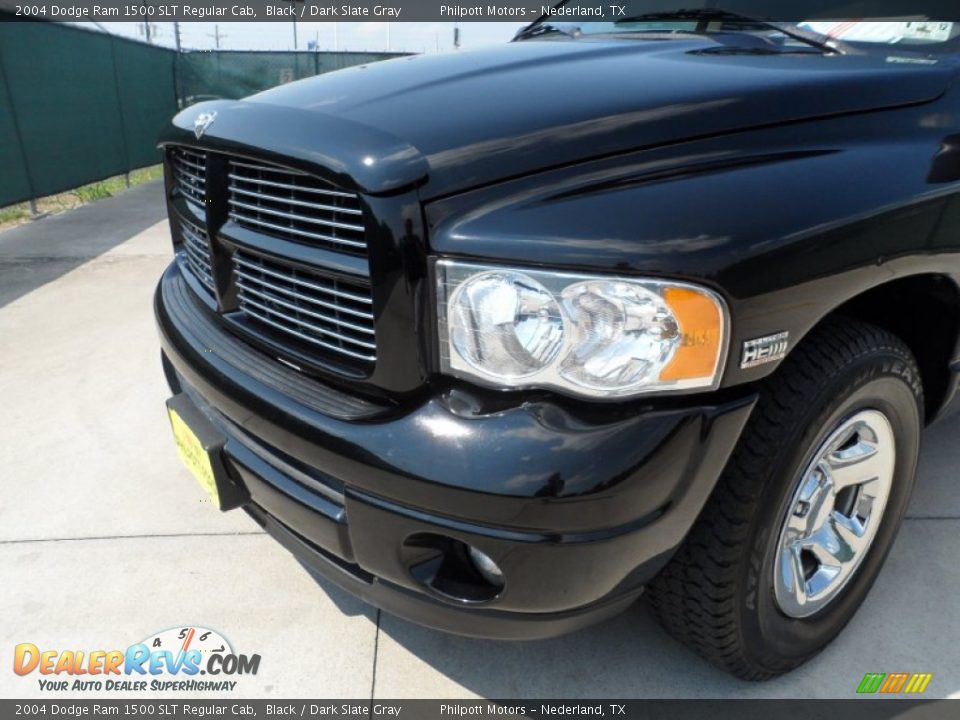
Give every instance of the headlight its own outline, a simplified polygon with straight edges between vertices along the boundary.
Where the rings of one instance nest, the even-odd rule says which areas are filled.
[[[491,271],[475,274],[456,288],[450,301],[451,325],[450,340],[459,356],[478,372],[492,372],[506,379],[520,379],[541,372],[555,360],[563,344],[564,326],[559,305],[550,292],[535,280],[519,273],[508,271]]]
[[[436,264],[439,310],[440,355],[444,372],[502,388],[543,387],[589,397],[624,397],[648,393],[716,387],[719,381],[726,349],[726,308],[719,296],[704,288],[665,281],[506,268],[440,259]]]

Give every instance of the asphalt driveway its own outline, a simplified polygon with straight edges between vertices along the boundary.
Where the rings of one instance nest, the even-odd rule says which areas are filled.
[[[120,649],[168,628],[195,625],[219,630],[238,652],[261,654],[259,674],[242,678],[233,692],[237,697],[490,697],[743,698],[756,697],[851,698],[865,672],[933,672],[927,696],[960,696],[960,477],[960,420],[947,421],[928,431],[918,487],[908,518],[877,586],[847,630],[822,656],[783,679],[752,685],[726,677],[663,635],[641,605],[607,623],[564,638],[534,643],[493,643],[446,636],[377,612],[330,586],[316,584],[300,565],[240,512],[220,514],[203,501],[203,493],[176,459],[163,404],[166,397],[151,309],[153,286],[171,256],[160,185],[155,183],[74,211],[0,233],[0,625],[0,697],[42,696],[36,674],[20,678],[10,670],[14,644],[25,642],[58,649]]]

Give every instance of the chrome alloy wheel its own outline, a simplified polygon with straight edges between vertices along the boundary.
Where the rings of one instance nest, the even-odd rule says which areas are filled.
[[[841,422],[817,450],[802,474],[781,527],[775,562],[775,597],[780,610],[791,618],[807,618],[822,609],[834,599],[854,574],[866,555],[877,532],[891,491],[895,464],[895,441],[892,426],[884,414],[875,410],[863,410]]]

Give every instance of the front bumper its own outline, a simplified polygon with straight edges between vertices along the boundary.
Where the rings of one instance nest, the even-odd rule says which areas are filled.
[[[249,495],[245,510],[311,570],[376,606],[417,623],[469,636],[526,639],[560,634],[618,612],[632,602],[680,544],[702,508],[754,405],[751,393],[715,404],[625,413],[623,407],[576,412],[541,396],[488,408],[466,390],[443,390],[402,408],[379,407],[314,382],[237,341],[196,300],[174,264],[163,276],[154,299],[167,378],[174,392],[183,392],[225,437],[224,460],[234,481]],[[470,581],[439,582],[457,561],[442,558],[461,543],[478,548],[496,561],[507,580],[501,591],[489,596],[449,591]]]

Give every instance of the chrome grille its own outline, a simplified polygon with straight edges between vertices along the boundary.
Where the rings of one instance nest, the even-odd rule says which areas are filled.
[[[174,183],[180,194],[190,201],[203,207],[205,206],[206,190],[206,154],[182,147],[172,147],[170,153]]]
[[[313,350],[320,348],[342,358],[370,362],[376,361],[372,300],[369,288],[359,284],[301,270],[239,249],[234,256],[234,268],[240,309],[248,318],[288,337],[304,343]]]
[[[210,292],[214,294],[214,282],[211,262],[209,238],[205,230],[181,217],[180,222],[183,241],[183,252],[189,268],[192,273]]]
[[[328,248],[341,252],[365,255],[367,247],[359,197],[353,193],[343,191],[320,179],[299,171],[257,161],[231,159],[229,165],[229,217],[235,222],[250,229],[294,241]]]

